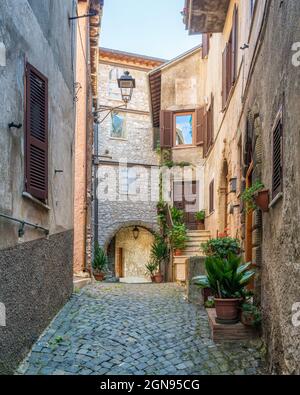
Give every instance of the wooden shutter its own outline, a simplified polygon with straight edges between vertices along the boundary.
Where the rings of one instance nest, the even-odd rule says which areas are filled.
[[[211,102],[210,107],[208,111],[207,120],[207,141],[208,149],[210,148],[213,143],[214,137],[214,130],[213,132],[214,126],[214,98],[215,97],[211,96]]]
[[[231,79],[232,84],[234,84],[236,80],[237,76],[237,72],[238,44],[238,9],[236,5],[235,5],[234,9],[233,18],[232,32],[231,59],[231,69],[232,67],[231,74]]]
[[[227,101],[227,60],[227,43],[226,46],[223,52],[222,57],[222,109],[225,109]]]
[[[233,78],[232,73],[232,33],[231,33],[229,41],[227,44],[226,63],[226,101],[227,101],[231,90]]]
[[[195,113],[196,117],[196,145],[199,146],[204,144],[205,134],[206,130],[205,119],[205,106],[202,107],[197,109],[196,109]]]
[[[25,185],[26,191],[35,197],[41,200],[46,200],[48,197],[48,82],[47,78],[43,75],[31,65],[27,63],[26,68],[26,101],[25,118],[26,122],[25,137]]]
[[[282,119],[280,119],[277,124],[273,132],[273,168],[272,195],[273,199],[282,191],[283,177],[283,140],[282,142],[283,134]]]
[[[204,59],[208,56],[210,47],[210,35],[209,33],[206,33],[202,34],[202,59]]]
[[[172,148],[173,144],[173,112],[169,111],[161,111],[160,116],[160,144],[161,148]]]
[[[214,210],[214,180],[212,180],[209,186],[209,213],[212,213]]]

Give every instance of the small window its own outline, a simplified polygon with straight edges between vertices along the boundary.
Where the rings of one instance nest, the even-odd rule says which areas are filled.
[[[187,145],[193,145],[193,114],[191,113],[186,113],[184,114],[176,114],[175,117],[175,142],[176,146]]]
[[[277,117],[273,131],[273,162],[272,167],[273,165],[272,188],[272,198],[274,199],[277,195],[283,191],[283,153],[282,155],[283,149],[283,133],[282,114],[281,110],[277,116]]]
[[[111,118],[112,116],[111,133],[111,137],[114,138],[126,138],[126,124],[125,115],[114,112],[113,112]]]
[[[212,180],[209,186],[209,213],[212,213],[214,210],[214,180]]]
[[[135,195],[139,192],[137,189],[136,184],[138,177],[137,172],[135,168],[126,168],[120,170],[120,194],[125,195]]]

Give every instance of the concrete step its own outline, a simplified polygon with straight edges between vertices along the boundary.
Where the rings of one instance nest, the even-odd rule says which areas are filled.
[[[75,290],[79,290],[83,288],[91,283],[91,278],[74,277],[73,280],[73,289]]]

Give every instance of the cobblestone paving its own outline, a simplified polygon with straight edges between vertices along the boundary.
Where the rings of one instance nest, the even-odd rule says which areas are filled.
[[[68,375],[74,374],[87,375],[106,375],[110,374],[141,375],[145,374],[154,375],[192,374],[196,375],[217,374],[262,374],[262,359],[258,349],[261,342],[225,344],[217,345],[210,338],[207,316],[204,310],[186,302],[182,288],[174,284],[153,284],[137,285],[115,284],[97,284],[88,286],[79,294],[74,294],[71,300],[63,309],[33,348],[27,359],[19,368],[17,374]]]

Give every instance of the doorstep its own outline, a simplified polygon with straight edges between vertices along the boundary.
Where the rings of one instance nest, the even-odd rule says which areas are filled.
[[[208,315],[210,328],[211,330],[212,339],[217,342],[228,341],[237,341],[252,340],[260,336],[258,332],[255,328],[245,326],[240,322],[236,324],[232,325],[228,325],[220,324],[216,322],[216,309],[206,309]]]
[[[91,283],[91,278],[89,277],[74,276],[73,279],[73,287],[74,291],[76,290],[80,290]]]

